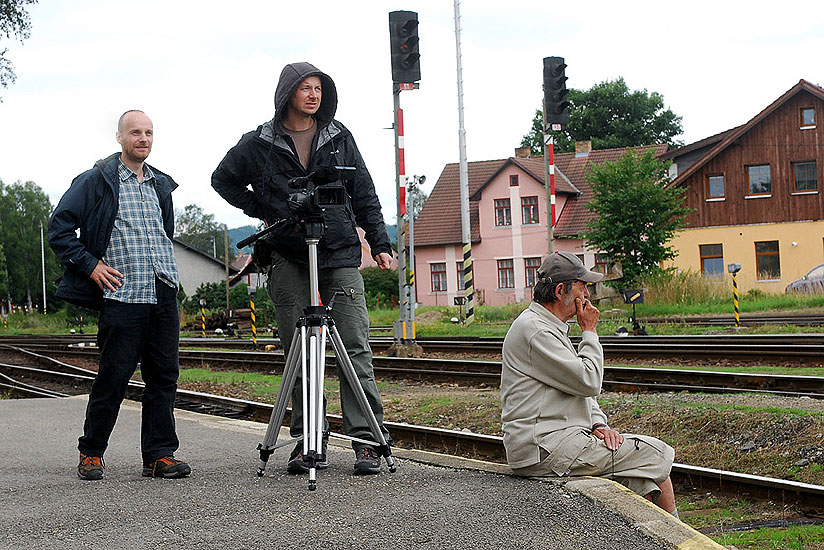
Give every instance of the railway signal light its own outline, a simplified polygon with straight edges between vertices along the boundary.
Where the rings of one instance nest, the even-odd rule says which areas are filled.
[[[565,74],[566,65],[563,57],[545,57],[543,61],[543,76],[545,120],[545,127],[552,129],[551,125],[559,124],[566,125],[569,120],[569,111],[570,103],[567,99],[568,91],[566,85],[567,78]]]
[[[413,83],[419,81],[421,77],[420,70],[420,63],[418,27],[418,16],[416,12],[406,11],[395,11],[389,13],[391,60],[392,78],[394,83]]]

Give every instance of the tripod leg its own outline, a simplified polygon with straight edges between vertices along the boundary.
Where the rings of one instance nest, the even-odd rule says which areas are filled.
[[[318,328],[313,326],[309,340],[309,403],[304,399],[304,420],[303,424],[304,440],[304,459],[309,461],[309,478],[308,487],[310,491],[315,490],[317,481],[315,459],[317,448],[315,435],[318,418],[318,388],[319,382],[317,374],[317,368],[319,357],[319,343]],[[306,379],[304,379],[304,390],[306,387]],[[305,408],[309,406],[308,415]]]
[[[260,453],[260,462],[257,475],[263,476],[269,458],[274,450],[285,413],[297,375],[298,355],[302,353],[298,346],[300,341],[298,328],[296,328],[289,351],[287,355],[286,364],[284,368],[282,381],[270,419],[264,441],[257,446]]]
[[[381,453],[385,458],[390,472],[396,471],[396,467],[390,448],[373,412],[369,404],[362,386],[342,340],[337,329],[333,324],[329,329],[333,345],[340,369],[353,391],[363,414],[366,418],[375,441],[379,443]]]

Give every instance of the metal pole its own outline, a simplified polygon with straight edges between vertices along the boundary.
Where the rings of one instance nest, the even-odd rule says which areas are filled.
[[[411,337],[414,341],[416,337],[415,316],[416,293],[415,290],[415,271],[416,265],[414,251],[414,216],[415,212],[414,195],[419,184],[425,177],[418,178],[417,176],[412,176],[416,186],[407,193],[407,214],[409,222],[409,270],[410,274],[409,279],[409,319],[411,330]]]
[[[556,214],[555,205],[556,201],[555,192],[555,176],[554,153],[554,138],[549,132],[549,126],[544,122],[544,137],[543,143],[544,149],[545,181],[548,182],[547,195],[547,224],[548,254],[554,253],[554,226],[556,222]],[[547,118],[546,107],[544,104],[544,120],[545,122]]]
[[[403,116],[400,106],[400,86],[393,82],[394,118],[395,156],[396,164],[396,199],[397,247],[398,258],[399,320],[395,323],[394,338],[396,344],[405,343],[407,337],[408,307],[408,300],[406,296],[406,262],[402,207],[402,194],[401,190],[405,185],[405,181],[403,161],[403,131],[402,127],[403,121]]]
[[[472,272],[471,239],[471,232],[469,214],[469,193],[468,170],[466,151],[466,140],[464,122],[462,68],[460,30],[460,0],[454,0],[454,12],[456,43],[457,82],[459,129],[459,170],[461,205],[461,212],[464,278],[463,276],[465,302],[466,322],[471,323],[474,319],[474,311],[473,302],[474,288]]]
[[[46,315],[47,311],[46,287],[45,268],[44,249],[44,245],[43,224],[41,219],[40,224],[41,253],[42,280],[43,304],[43,314]]]
[[[256,321],[255,298],[257,288],[248,287],[249,294],[251,315],[251,324],[253,347],[255,349],[257,349],[257,336]]]
[[[226,309],[229,310],[230,308],[229,293],[229,267],[228,244],[228,228],[226,224],[224,224],[224,251],[226,286]]]

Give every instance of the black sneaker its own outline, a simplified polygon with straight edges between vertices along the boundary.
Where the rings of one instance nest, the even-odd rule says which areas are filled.
[[[77,474],[80,479],[85,480],[99,480],[103,478],[104,474],[104,465],[102,457],[90,456],[80,453],[80,460],[77,469]]]
[[[362,475],[379,474],[381,471],[381,458],[376,449],[370,446],[364,446],[355,450],[356,458],[354,465],[354,471],[355,475]]]
[[[186,463],[176,459],[172,456],[167,456],[148,463],[144,463],[142,474],[145,477],[160,477],[170,479],[180,478],[188,476],[191,472],[190,466]]]
[[[309,472],[309,466],[308,462],[304,460],[303,449],[303,441],[298,441],[289,458],[287,465],[287,471],[291,474],[305,474]],[[324,434],[322,438],[322,456],[320,460],[316,461],[315,465],[318,470],[323,470],[328,468],[327,450],[328,444],[328,435]]]

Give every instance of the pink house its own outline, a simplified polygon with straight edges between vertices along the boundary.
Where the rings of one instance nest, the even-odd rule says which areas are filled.
[[[547,195],[544,179],[543,157],[515,157],[498,160],[472,162],[468,163],[471,233],[474,279],[477,303],[491,305],[530,301],[537,269],[547,252]],[[417,303],[424,305],[453,305],[455,297],[464,295],[459,278],[462,266],[459,164],[447,164],[440,176],[415,224],[415,262]],[[555,250],[572,252],[580,256],[587,267],[605,270],[608,259],[588,248],[581,237],[591,213],[585,208],[592,195],[586,176],[589,165],[616,160],[630,149],[645,150],[650,147],[659,155],[667,151],[667,145],[590,151],[587,144],[576,153],[556,154],[556,225],[553,232]]]

